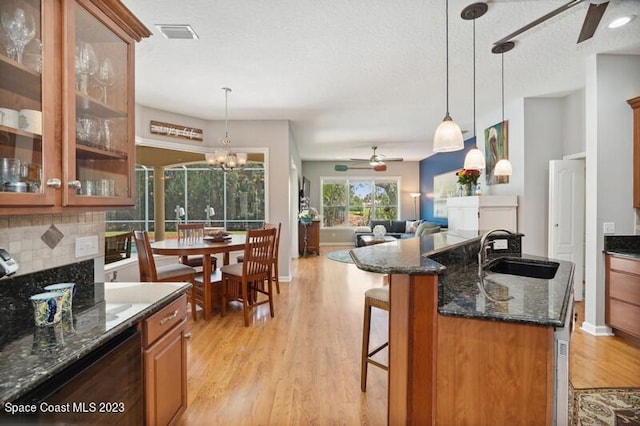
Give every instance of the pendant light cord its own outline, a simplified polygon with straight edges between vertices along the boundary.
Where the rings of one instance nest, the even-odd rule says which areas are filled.
[[[446,22],[445,35],[446,41],[445,46],[446,44],[446,115],[449,116],[449,61],[448,38],[448,0],[446,0],[446,9],[445,7]]]
[[[471,21],[473,21],[473,125],[474,145],[478,146],[477,145],[476,134],[476,43],[475,36],[476,32],[475,27],[475,18]]]
[[[222,89],[225,90],[225,139],[228,139],[228,97],[229,89],[227,88]]]
[[[502,52],[501,55],[501,85],[502,115],[502,122],[504,122],[504,52]]]

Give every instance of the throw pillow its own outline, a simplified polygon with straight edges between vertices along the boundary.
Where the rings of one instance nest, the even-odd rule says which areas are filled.
[[[405,226],[405,233],[416,233],[417,228],[421,222],[420,220],[412,221],[407,220]]]
[[[427,226],[427,222],[422,222],[416,227],[415,236],[418,237],[419,237],[423,231]]]
[[[367,226],[359,226],[361,227],[357,227],[355,230],[356,233],[368,233],[372,232],[371,228]]]

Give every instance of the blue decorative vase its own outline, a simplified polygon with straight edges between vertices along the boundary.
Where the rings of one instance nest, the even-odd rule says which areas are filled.
[[[300,218],[300,221],[303,225],[307,225],[311,223],[312,221],[312,219],[308,218]]]

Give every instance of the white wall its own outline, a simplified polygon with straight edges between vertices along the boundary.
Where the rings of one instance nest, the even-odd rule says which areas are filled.
[[[563,154],[568,155],[584,153],[586,148],[585,135],[585,91],[582,89],[564,97],[563,108],[563,119],[565,124],[563,127]]]
[[[526,98],[524,102],[524,154],[526,160],[524,166],[524,189],[520,198],[519,220],[520,224],[519,229],[525,236],[522,241],[523,252],[535,255],[546,256],[548,244],[548,215],[549,161],[553,159],[562,159],[563,149],[563,125],[566,121],[563,116],[564,103],[562,98]]]
[[[640,94],[640,56],[624,55],[595,55],[588,58],[586,65],[586,85],[585,94],[586,116],[586,201],[585,294],[585,321],[581,327],[593,334],[606,334],[610,332],[604,321],[604,297],[605,293],[604,278],[603,239],[602,226],[603,222],[614,222],[616,234],[629,235],[634,233],[635,212],[632,206],[632,114],[627,100]]]

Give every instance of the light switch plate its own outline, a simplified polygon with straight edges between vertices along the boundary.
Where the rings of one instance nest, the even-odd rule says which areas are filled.
[[[508,240],[506,239],[495,239],[497,240],[493,240],[493,249],[496,250],[504,250],[508,249]]]
[[[615,232],[615,223],[613,222],[604,222],[603,225],[603,233],[606,234],[614,234]]]
[[[99,253],[98,242],[98,235],[93,235],[95,236],[79,237],[75,239],[75,257],[77,258],[95,255]]]

